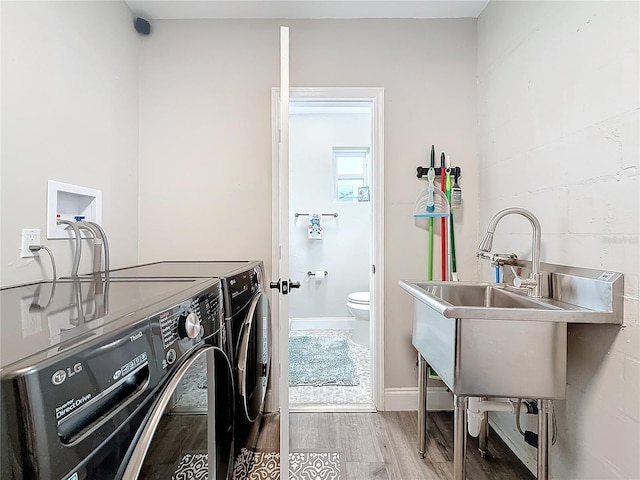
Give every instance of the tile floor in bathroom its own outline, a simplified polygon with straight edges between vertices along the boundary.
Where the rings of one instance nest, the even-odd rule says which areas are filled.
[[[289,406],[294,409],[298,406],[321,405],[373,405],[372,396],[371,373],[370,348],[353,342],[351,330],[292,330],[289,335],[307,335],[340,336],[348,339],[349,353],[355,364],[359,379],[359,385],[351,386],[336,386],[332,385],[322,386],[289,386]]]

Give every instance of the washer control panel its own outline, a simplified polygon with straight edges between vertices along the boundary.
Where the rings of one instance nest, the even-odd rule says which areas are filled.
[[[220,283],[216,283],[197,295],[155,315],[151,319],[151,325],[154,332],[157,355],[158,367],[165,373],[181,363],[181,359],[189,352],[205,340],[222,334],[222,314],[220,302]]]

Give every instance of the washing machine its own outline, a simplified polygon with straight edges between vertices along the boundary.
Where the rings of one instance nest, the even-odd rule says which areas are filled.
[[[165,281],[113,280],[100,278],[70,281],[40,282],[0,289],[2,331],[0,355],[0,477],[4,479],[23,479],[40,478],[70,480],[101,478],[126,478],[132,467],[139,465],[142,473],[157,431],[152,425],[165,414],[161,403],[195,361],[207,355],[210,367],[207,381],[229,385],[233,393],[231,366],[227,370],[227,378],[216,379],[224,352],[219,346],[224,328],[220,282],[212,279],[181,279]],[[233,446],[228,440],[230,429],[211,421],[205,434],[207,442],[196,447],[209,452],[211,478],[228,478],[229,460]],[[222,389],[209,388],[212,403],[224,403]],[[227,391],[228,416],[233,414],[234,396]],[[161,440],[175,450],[175,439],[167,436]]]
[[[135,279],[139,280],[160,279],[166,280],[216,278],[221,282],[225,323],[224,350],[233,367],[236,393],[235,430],[235,448],[237,454],[243,446],[251,448],[251,443],[248,439],[250,428],[260,417],[263,411],[270,370],[271,354],[271,326],[269,302],[264,285],[264,266],[262,261],[163,261],[112,270],[103,274],[115,279]]]
[[[149,318],[156,355],[156,368],[164,374],[159,391],[146,418],[130,458],[122,472],[122,478],[150,479],[167,478],[212,478],[226,480],[232,477],[234,454],[234,437],[235,394],[233,369],[225,351],[224,318],[220,282],[212,278],[213,286],[182,302],[155,314]],[[215,319],[215,328],[202,332],[201,318]],[[194,348],[188,349],[190,337],[199,339]]]

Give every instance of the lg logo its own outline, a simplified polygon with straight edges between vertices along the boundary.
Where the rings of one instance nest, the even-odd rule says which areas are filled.
[[[54,385],[59,385],[63,383],[67,378],[72,376],[82,371],[82,363],[78,363],[71,367],[67,368],[56,371],[53,375],[51,380]]]

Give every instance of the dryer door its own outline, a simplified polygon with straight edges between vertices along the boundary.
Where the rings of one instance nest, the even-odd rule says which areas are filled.
[[[263,291],[258,291],[253,299],[244,321],[240,338],[238,356],[238,388],[241,404],[244,408],[244,415],[246,419],[252,422],[256,420],[262,409],[267,388],[271,357],[270,347],[271,343],[270,334],[270,311],[268,297]]]
[[[168,380],[159,394],[139,433],[139,437],[127,464],[123,465],[122,474],[117,477],[124,480],[133,479],[179,478],[208,478],[218,480],[228,480],[232,477],[233,455],[233,437],[234,392],[232,368],[224,352],[216,347],[204,347],[194,352],[176,371]],[[176,396],[189,397],[190,408],[180,408],[181,401],[176,402]],[[200,409],[205,401],[204,412]]]

